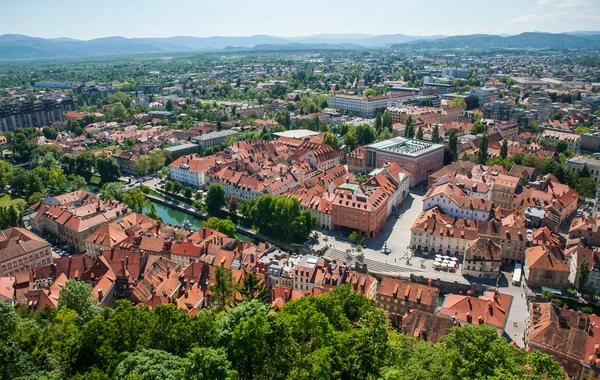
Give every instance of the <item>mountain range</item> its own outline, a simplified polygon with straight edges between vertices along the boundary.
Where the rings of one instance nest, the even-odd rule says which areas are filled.
[[[462,36],[412,36],[400,34],[384,35],[358,34],[319,34],[301,37],[280,37],[265,35],[257,35],[245,37],[202,37],[180,36],[161,38],[139,38],[107,37],[89,40],[81,40],[69,38],[41,38],[15,34],[0,35],[0,59],[37,59],[115,55],[192,52],[198,51],[273,50],[340,49],[379,48],[408,49],[450,49],[463,48],[486,49],[492,48],[585,49],[600,49],[600,32],[582,31],[556,34],[533,32],[510,36],[506,36],[479,34]]]
[[[404,43],[391,45],[391,49],[460,49],[464,48],[477,49],[495,49],[499,48],[504,49],[596,49],[600,48],[600,32],[596,32],[562,33],[558,34],[535,32],[527,32],[518,35],[508,36],[503,36],[483,34],[479,34],[460,36],[456,36],[427,40],[415,40]]]

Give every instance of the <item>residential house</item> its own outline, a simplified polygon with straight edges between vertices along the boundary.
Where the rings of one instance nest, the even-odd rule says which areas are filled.
[[[524,277],[529,287],[543,286],[560,289],[566,289],[569,285],[570,266],[567,263],[563,251],[557,247],[547,247],[543,245],[526,249],[526,255],[524,267]]]

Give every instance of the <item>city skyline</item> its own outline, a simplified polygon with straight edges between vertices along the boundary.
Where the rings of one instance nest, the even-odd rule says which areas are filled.
[[[354,0],[347,1],[335,0],[325,3],[309,0],[298,6],[283,7],[273,0],[262,0],[251,5],[237,0],[229,1],[226,7],[220,3],[201,4],[186,0],[179,2],[177,7],[165,7],[163,3],[153,0],[142,3],[134,1],[126,10],[114,0],[96,4],[85,4],[86,13],[95,17],[82,17],[81,4],[68,0],[55,4],[34,0],[25,3],[10,0],[0,2],[0,13],[10,16],[0,27],[0,34],[19,34],[47,38],[63,37],[87,40],[109,36],[120,36],[128,38],[186,36],[202,37],[267,35],[282,37],[296,37],[320,34],[369,34],[373,35],[400,34],[415,36],[486,34],[516,34],[533,31],[557,33],[590,30],[596,30],[600,16],[600,2],[583,0],[528,0],[524,1],[508,0],[502,3],[491,4],[468,0],[460,0],[452,3],[434,0],[425,6],[404,1],[374,0],[370,5],[370,11],[365,13],[364,4]],[[203,17],[203,15],[215,15],[219,17]]]

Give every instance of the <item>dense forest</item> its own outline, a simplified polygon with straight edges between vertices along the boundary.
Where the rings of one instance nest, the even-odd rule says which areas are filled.
[[[57,308],[30,313],[26,307],[14,309],[8,304],[0,303],[0,379],[260,379],[564,379],[561,366],[546,354],[530,353],[512,346],[490,326],[457,326],[438,343],[432,344],[392,331],[383,310],[376,307],[374,302],[344,286],[340,286],[327,295],[305,297],[287,303],[282,310],[270,311],[269,306],[254,298],[228,307],[203,311],[192,316],[174,305],[159,306],[152,310],[144,306],[134,306],[127,300],[118,301],[116,309],[98,309],[91,297],[90,287],[70,280],[61,292]]]

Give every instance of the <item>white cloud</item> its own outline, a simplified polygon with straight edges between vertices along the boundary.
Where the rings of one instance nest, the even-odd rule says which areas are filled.
[[[570,9],[584,7],[588,6],[589,4],[587,0],[538,0],[537,3],[538,6],[549,6],[556,9]]]
[[[580,12],[566,11],[559,11],[539,15],[533,14],[529,14],[512,19],[507,22],[509,24],[544,23],[557,23],[561,24],[565,22],[565,20],[588,21],[600,21],[600,15]]]

